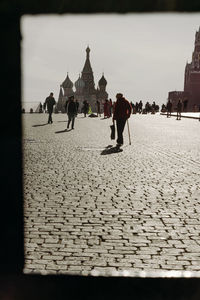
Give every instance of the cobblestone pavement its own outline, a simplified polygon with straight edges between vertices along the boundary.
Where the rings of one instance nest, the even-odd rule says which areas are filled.
[[[64,132],[66,125],[66,114],[53,115],[54,124],[46,126],[47,114],[24,114],[23,119],[24,134],[23,139],[24,158],[25,236],[25,250],[26,260],[24,272],[55,273],[73,273],[87,275],[93,270],[101,271],[105,274],[114,270],[150,271],[163,270],[200,270],[200,121],[185,119],[178,121],[173,118],[168,119],[164,116],[156,115],[132,115],[129,121],[132,141],[132,145],[128,145],[128,133],[125,127],[125,142],[122,152],[102,156],[102,151],[109,145],[114,143],[110,138],[110,130],[111,120],[104,120],[100,118],[85,118],[80,115],[75,122],[75,130]]]

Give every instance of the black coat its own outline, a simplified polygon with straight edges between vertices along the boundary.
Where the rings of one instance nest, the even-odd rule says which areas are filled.
[[[55,98],[50,96],[46,98],[44,106],[45,106],[45,109],[47,105],[47,108],[48,112],[52,112],[53,111],[53,107],[56,103]]]
[[[73,115],[77,114],[77,106],[75,102],[71,101],[67,103],[67,114],[73,114]]]

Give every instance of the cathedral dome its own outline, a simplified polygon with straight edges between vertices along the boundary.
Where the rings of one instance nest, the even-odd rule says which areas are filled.
[[[98,83],[100,87],[101,86],[106,86],[107,84],[107,82],[103,74],[102,76]]]
[[[62,87],[65,88],[72,88],[73,87],[73,83],[72,82],[69,78],[68,73],[67,76],[63,83],[62,82]]]
[[[77,81],[76,80],[75,85],[76,89],[80,89],[85,87],[85,83],[84,82],[80,77],[80,74],[79,77]]]

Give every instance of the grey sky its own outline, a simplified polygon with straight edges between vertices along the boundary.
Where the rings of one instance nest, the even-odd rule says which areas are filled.
[[[184,71],[186,60],[190,61],[194,45],[195,31],[199,29],[200,23],[200,14],[136,14],[118,15],[114,14],[98,15],[76,15],[24,16],[21,21],[22,41],[22,69],[23,79],[22,93],[24,102],[37,101],[43,102],[52,90],[58,100],[59,86],[64,80],[68,71],[70,79],[74,82],[78,79],[78,75],[82,70],[85,60],[85,49],[89,43],[91,50],[90,55],[96,86],[103,72],[108,82],[107,89],[110,98],[114,99],[117,92],[122,92],[129,101],[136,101],[141,99],[145,101],[155,101],[160,104],[166,102],[168,91],[173,90],[183,90],[184,78]]]

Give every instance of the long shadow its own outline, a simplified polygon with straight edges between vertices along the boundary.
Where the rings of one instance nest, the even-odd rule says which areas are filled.
[[[67,129],[60,131],[56,131],[55,134],[64,133],[65,132],[66,133],[72,130],[73,129]]]
[[[49,125],[50,124],[47,123],[43,124],[34,125],[31,127],[37,127]]]
[[[110,145],[106,147],[101,153],[101,155],[108,155],[121,152],[124,150],[120,148],[120,149],[115,146]]]
[[[56,121],[59,122],[63,122],[67,123],[67,120],[63,121]]]

